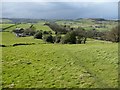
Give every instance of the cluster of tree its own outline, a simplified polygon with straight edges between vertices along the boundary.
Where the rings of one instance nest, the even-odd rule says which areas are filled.
[[[52,32],[50,31],[45,31],[39,30],[41,31],[37,31],[34,35],[34,38],[38,39],[42,39],[46,42],[48,42],[53,43],[53,39]]]
[[[86,43],[86,39],[89,38],[97,39],[98,40],[102,40],[115,42],[119,42],[120,40],[119,41],[119,36],[120,30],[118,30],[120,27],[120,25],[117,26],[112,29],[113,30],[107,31],[99,31],[95,29],[91,30],[85,30],[85,29],[80,27],[76,28],[70,28],[70,26],[64,25],[62,26],[61,24],[61,26],[55,23],[46,23],[47,26],[48,24],[49,28],[50,26],[52,30],[56,32],[55,35],[56,33],[56,37],[59,33],[62,34],[60,33],[65,33],[65,36],[63,37],[60,36],[60,38],[57,43],[60,42],[64,44],[68,43],[73,44],[82,43]],[[54,37],[55,41],[54,39],[53,42],[58,40],[55,39]],[[66,32],[63,32],[64,31]]]
[[[38,39],[42,39],[46,42],[53,43],[60,43],[61,41],[61,35],[52,36],[52,34],[48,33],[50,34],[44,34],[43,32],[39,31],[34,35],[34,38]]]
[[[52,34],[48,33],[50,34],[44,34],[40,31],[37,32],[34,36],[34,38],[41,39],[42,39],[46,42],[55,43],[70,44],[79,44],[84,43],[85,45],[87,37],[85,36],[86,32],[85,30],[78,28],[78,29],[71,31],[67,32],[63,37],[59,34],[54,35],[56,36],[52,36]]]
[[[24,33],[29,36],[33,36],[36,32],[36,28],[32,25],[30,27],[24,30]]]
[[[120,42],[120,25],[117,26],[111,29],[113,30],[109,31],[104,32],[104,40],[115,42]]]
[[[86,31],[82,29],[76,28],[78,29],[68,32],[61,40],[61,42],[64,44],[79,44],[84,43],[85,44],[87,39],[86,35]]]
[[[85,29],[80,27],[76,28],[71,28],[70,26],[64,25],[59,25],[55,23],[47,23],[44,25],[49,25],[47,26],[51,27],[52,30],[56,32],[55,34],[57,35],[53,36],[52,37],[52,32],[50,31],[41,31],[43,30],[36,31],[35,27],[32,24],[29,28],[25,29],[22,29],[22,28],[19,30],[13,30],[13,32],[18,33],[24,33],[25,35],[34,36],[34,38],[41,39],[42,39],[46,42],[55,43],[70,44],[79,44],[84,43],[85,45],[87,38],[90,38],[102,40],[115,42],[119,42],[120,41],[119,37],[120,33],[119,27],[120,29],[120,25],[117,26],[112,29],[113,30],[101,32],[97,30],[93,29],[94,30],[85,30]],[[64,32],[64,36],[59,35],[62,34],[63,34]]]
[[[85,43],[87,38],[91,38],[99,40],[109,41],[114,42],[120,42],[120,25],[116,25],[118,26],[112,28],[111,30],[105,31],[99,31],[94,29],[92,30],[84,30],[84,28],[79,27],[75,29],[76,28],[70,29],[70,31],[68,31],[64,38],[61,40],[63,44],[64,43]]]
[[[102,32],[95,30],[91,30],[87,31],[87,32],[86,36],[90,38],[102,40],[114,42],[119,42],[120,41],[119,36],[120,38],[120,32],[119,28],[120,30],[120,25],[117,26],[108,31],[100,31]]]

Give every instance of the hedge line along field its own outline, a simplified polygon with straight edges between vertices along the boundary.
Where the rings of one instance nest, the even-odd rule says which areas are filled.
[[[3,49],[2,53],[3,55],[2,60],[3,70],[2,75],[3,79],[2,84],[4,88],[28,88],[26,87],[33,88],[54,88],[52,87],[61,88],[112,88],[117,87],[118,83],[118,58],[117,44],[113,43],[106,43],[90,44],[91,43],[84,45],[85,44],[77,45],[69,45],[53,44],[49,44],[29,45],[25,46],[7,47],[1,49]]]

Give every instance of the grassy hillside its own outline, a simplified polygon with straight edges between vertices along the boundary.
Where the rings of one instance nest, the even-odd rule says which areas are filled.
[[[44,88],[58,87],[56,88],[74,87],[85,88],[94,87],[94,88],[117,87],[118,71],[118,63],[117,52],[118,54],[117,48],[117,44],[102,44],[98,43],[100,44],[96,44],[76,45],[64,45],[54,44],[56,45],[50,44],[44,44],[27,46],[23,46],[9,47],[3,48],[3,87],[15,87],[20,88],[31,87],[36,88],[40,87]]]

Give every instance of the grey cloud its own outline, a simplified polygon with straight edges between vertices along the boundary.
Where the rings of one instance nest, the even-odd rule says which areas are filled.
[[[2,13],[3,17],[15,18],[19,17],[20,18],[43,18],[47,19],[46,18],[50,19],[53,18],[58,19],[79,18],[92,18],[90,17],[94,18],[99,17],[107,18],[110,19],[108,18],[114,19],[112,18],[117,18],[117,7],[118,9],[117,4],[118,3],[112,3],[114,2],[108,3],[99,3],[83,2],[84,3],[76,2],[77,3],[69,2],[49,2],[45,3],[44,1],[44,3],[38,2],[40,3],[36,2],[38,3],[30,2],[18,2],[20,3],[16,2],[17,3],[13,2],[9,3],[7,2],[5,3],[4,1],[3,5],[2,9],[3,9]]]

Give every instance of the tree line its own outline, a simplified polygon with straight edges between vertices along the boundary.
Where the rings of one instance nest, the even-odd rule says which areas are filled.
[[[45,25],[47,25],[54,31],[55,31],[56,34],[65,34],[63,41],[64,41],[65,40],[65,42],[62,43],[68,43],[66,42],[70,43],[79,43],[84,42],[84,44],[87,38],[91,38],[99,40],[109,41],[114,42],[118,42],[120,41],[119,37],[120,33],[120,25],[116,25],[118,26],[112,28],[111,30],[105,31],[99,31],[95,29],[89,30],[85,30],[85,29],[81,27],[75,28],[71,28],[70,26],[64,25],[58,25],[57,23],[53,23],[54,22],[50,23],[46,23]],[[73,35],[74,37],[74,42],[72,40],[71,42]],[[68,39],[70,40],[66,40],[65,39],[69,38]]]
[[[32,25],[28,28],[24,30],[20,30],[27,35],[34,36],[35,39],[42,39],[46,42],[55,43],[70,44],[83,44],[81,43],[85,44],[88,37],[89,38],[100,40],[115,42],[119,42],[120,41],[119,39],[119,35],[120,31],[118,30],[120,26],[120,25],[119,25],[115,27],[109,31],[103,31],[101,32],[94,29],[92,30],[85,30],[85,29],[81,27],[75,28],[71,28],[70,26],[64,25],[58,25],[57,23],[51,22],[50,23],[46,23],[43,25],[46,25],[50,27],[55,33],[55,36],[54,34],[53,36],[51,31],[38,30],[37,31],[33,25]],[[13,32],[18,32],[17,30],[13,30]]]

